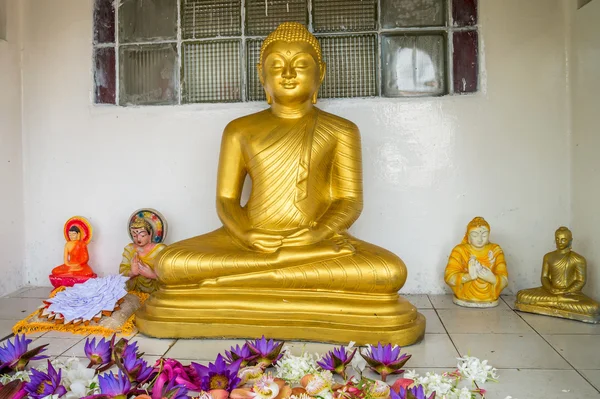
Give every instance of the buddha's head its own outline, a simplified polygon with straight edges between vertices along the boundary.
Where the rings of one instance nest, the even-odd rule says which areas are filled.
[[[68,231],[69,242],[70,241],[76,241],[80,240],[81,234],[81,233],[80,229],[76,226],[71,226]]]
[[[566,227],[562,226],[557,229],[555,233],[555,241],[557,249],[562,250],[566,249],[571,247],[572,241],[572,232]]]
[[[137,218],[130,224],[130,230],[131,236],[133,241],[136,246],[143,247],[151,243],[153,231],[152,227],[149,222],[142,218]]]
[[[279,25],[277,29],[267,36],[261,47],[258,68],[259,79],[265,90],[268,104],[275,103],[289,106],[300,105],[310,101],[316,104],[318,89],[324,77],[326,68],[322,60],[321,49],[318,41],[307,29],[304,25],[296,22],[286,22]]]
[[[480,217],[476,217],[468,224],[466,233],[462,243],[468,242],[470,245],[476,249],[481,249],[485,247],[489,242],[490,226],[484,218]]]

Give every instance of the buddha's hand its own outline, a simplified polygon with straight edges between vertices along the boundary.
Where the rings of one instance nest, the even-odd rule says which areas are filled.
[[[303,228],[298,230],[283,238],[282,242],[284,246],[303,246],[318,243],[334,235],[333,231],[323,226],[318,226],[311,228]]]
[[[496,277],[493,272],[489,269],[485,267],[481,267],[481,269],[478,269],[477,273],[479,278],[491,284],[495,284],[497,282]]]
[[[476,258],[473,256],[469,259],[468,266],[468,276],[471,278],[467,281],[475,280],[478,276],[477,270],[478,270],[479,263]]]
[[[245,245],[251,249],[252,249],[264,252],[275,252],[278,248],[282,246],[282,242],[283,236],[276,234],[269,233],[261,230],[255,229],[250,229],[245,232],[240,238]]]

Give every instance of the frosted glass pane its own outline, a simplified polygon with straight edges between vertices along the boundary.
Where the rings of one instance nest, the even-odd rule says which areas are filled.
[[[246,51],[247,55],[246,59],[247,61],[246,65],[247,77],[247,97],[248,101],[262,101],[266,100],[264,90],[260,82],[257,69],[257,65],[259,61],[260,48],[263,41],[262,39],[246,40]]]
[[[182,0],[182,13],[181,20],[182,38],[189,39],[208,37],[227,36],[241,35],[241,0]]]
[[[127,43],[176,39],[177,33],[177,0],[120,0],[119,17],[119,39],[121,43]]]
[[[321,44],[323,55],[323,59],[327,67],[325,78],[319,93],[320,98],[360,97],[377,96],[376,78],[377,34],[371,34],[367,35],[337,36],[322,37],[318,38]]]
[[[112,0],[95,0],[94,13],[94,43],[115,43],[115,14]]]
[[[383,29],[384,28],[413,27],[426,26],[445,26],[446,4],[445,0],[381,0],[382,13],[381,11]]]
[[[382,67],[383,73],[382,77],[383,95],[387,97],[415,96],[424,95],[440,95],[446,93],[445,76],[445,37],[441,34],[438,35],[390,36],[382,36]]]
[[[177,84],[178,80],[177,59],[177,52],[175,44],[158,44],[156,45],[136,45],[122,46],[119,53],[120,61],[120,103],[124,105],[129,104],[177,104]]]
[[[109,47],[107,48],[99,48],[95,49],[95,60],[94,83],[95,92],[94,90],[94,102],[98,104],[115,104],[116,98],[116,74],[115,47]]]
[[[185,43],[183,50],[183,66],[184,70],[183,89],[183,101],[187,103],[202,102],[230,102],[241,101],[240,40],[227,40],[225,41],[206,41],[194,43]]]
[[[313,0],[313,24],[315,32],[359,31],[376,29],[377,25],[377,0]]]
[[[246,0],[246,34],[251,35],[267,35],[277,27],[281,22],[297,22],[308,25],[308,8],[306,0]]]

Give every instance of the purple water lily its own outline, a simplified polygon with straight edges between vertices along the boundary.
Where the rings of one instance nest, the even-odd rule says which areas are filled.
[[[165,384],[155,384],[152,390],[152,399],[160,399],[164,398],[175,399],[185,399],[189,398],[188,394],[188,389],[184,385],[177,382],[177,378],[173,378]]]
[[[137,342],[133,343],[127,343],[121,357],[117,363],[119,367],[129,378],[130,382],[144,383],[153,375],[154,369],[148,365],[147,361],[139,357],[143,354],[138,354]]]
[[[262,364],[266,367],[268,367],[274,364],[284,355],[280,353],[283,347],[284,343],[283,341],[276,342],[272,340],[267,340],[263,334],[262,338],[254,341],[247,341],[246,343],[252,353],[257,356],[251,363]]]
[[[238,360],[242,359],[240,366],[240,368],[246,367],[248,364],[258,357],[258,355],[252,353],[247,343],[242,346],[236,345],[235,347],[231,346],[230,351],[225,351],[226,359],[227,363],[233,363]]]
[[[208,366],[204,366],[193,362],[190,365],[194,368],[200,379],[200,386],[203,391],[209,391],[215,389],[223,389],[230,392],[240,384],[240,378],[237,376],[242,359],[239,359],[228,365],[225,361],[223,357],[219,354],[216,359],[214,364],[210,362]]]
[[[392,344],[388,344],[383,346],[379,342],[377,346],[369,345],[367,350],[365,352],[361,352],[361,355],[368,364],[370,369],[381,375],[382,381],[386,381],[387,376],[391,374],[399,374],[403,372],[401,369],[404,365],[412,356],[408,354],[400,354],[401,347],[397,346],[392,347]]]
[[[435,399],[436,393],[434,392],[428,397],[426,397],[424,389],[422,385],[418,385],[411,388],[405,389],[401,387],[398,396],[397,394],[398,399]],[[395,399],[392,395],[391,399]]]
[[[111,360],[111,354],[112,350],[111,345],[111,341],[107,341],[103,337],[96,345],[96,338],[94,338],[90,341],[88,337],[85,344],[84,350],[87,357],[90,361],[89,367],[97,365],[100,366],[108,364]]]
[[[346,350],[344,346],[338,347],[340,348],[335,348],[331,351],[324,355],[323,358],[316,363],[324,370],[329,370],[340,375],[346,380],[346,375],[345,370],[347,366],[353,358],[357,350],[357,347],[351,352]]]
[[[60,397],[66,394],[67,390],[64,386],[60,385],[61,379],[61,371],[56,371],[53,367],[48,359],[48,371],[45,373],[31,368],[31,378],[29,383],[25,384],[24,389],[32,399],[40,399],[50,395],[56,395]]]
[[[43,352],[48,344],[40,346],[30,350],[28,350],[28,346],[32,341],[31,339],[27,339],[25,335],[16,335],[14,338],[14,343],[9,339],[6,344],[0,347],[0,375],[11,370],[22,371],[29,362],[29,361],[34,360],[46,359],[49,356],[39,356],[39,354]]]

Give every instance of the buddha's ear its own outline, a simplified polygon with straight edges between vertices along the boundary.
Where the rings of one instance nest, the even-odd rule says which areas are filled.
[[[326,71],[326,64],[323,62],[321,62],[320,69],[320,83],[322,83],[324,79]]]
[[[262,65],[260,62],[256,64],[257,68],[258,75],[260,83],[264,86],[264,78],[262,72]]]

